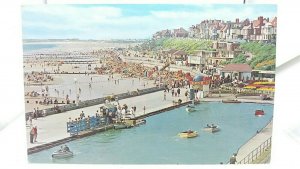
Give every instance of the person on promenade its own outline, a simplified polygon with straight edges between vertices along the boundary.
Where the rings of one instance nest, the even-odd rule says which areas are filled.
[[[83,111],[80,113],[80,117],[83,117],[84,116],[84,112]]]
[[[143,109],[145,115],[145,113],[146,107],[144,105]]]
[[[34,132],[33,139],[34,142],[38,142],[36,141],[37,137],[37,127],[36,125],[33,129]]]
[[[173,87],[171,91],[172,97],[174,96],[174,89]]]
[[[186,101],[188,101],[188,91],[185,92]]]
[[[236,154],[233,154],[232,157],[231,157],[229,162],[231,163],[229,164],[235,164],[236,162]]]
[[[178,88],[177,91],[178,97],[180,97],[180,88]]]
[[[29,117],[29,125],[32,126],[32,113],[30,113],[28,119]]]
[[[33,126],[30,131],[30,143],[33,143],[34,139],[34,131],[35,133],[34,128]]]
[[[134,109],[135,108],[131,107],[130,112],[130,114],[133,114],[134,113]]]
[[[166,99],[166,90],[164,90],[164,102]]]
[[[39,107],[37,107],[36,112],[35,120],[37,120],[37,118],[40,113]]]
[[[133,107],[134,113],[136,112],[136,106]]]

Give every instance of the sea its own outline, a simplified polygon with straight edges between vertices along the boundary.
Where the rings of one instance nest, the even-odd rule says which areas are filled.
[[[24,53],[29,52],[33,52],[37,50],[43,49],[47,49],[57,47],[57,45],[55,44],[51,44],[35,43],[23,43],[23,51]]]

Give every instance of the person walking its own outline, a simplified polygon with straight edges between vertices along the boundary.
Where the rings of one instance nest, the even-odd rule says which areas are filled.
[[[166,99],[166,90],[164,90],[164,102]]]
[[[38,142],[36,141],[37,137],[37,127],[36,125],[33,129],[33,135],[34,133],[33,138],[33,142]]]
[[[177,91],[178,97],[180,97],[180,88],[178,88]]]
[[[174,89],[173,87],[171,91],[172,97],[174,96]]]

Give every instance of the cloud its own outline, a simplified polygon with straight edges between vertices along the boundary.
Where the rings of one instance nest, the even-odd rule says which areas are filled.
[[[121,9],[113,7],[85,7],[87,8],[80,7],[80,8],[72,6],[66,5],[43,5],[41,6],[30,6],[22,8],[23,17],[23,21],[26,26],[30,26],[37,25],[49,28],[54,28],[54,27],[58,28],[65,27],[83,27],[100,23],[109,20],[123,16]]]
[[[168,10],[163,8],[149,9],[146,4],[144,9],[139,6],[143,12],[131,14],[126,13],[126,10],[121,6],[91,6],[59,5],[41,5],[39,6],[24,6],[22,9],[23,18],[22,22],[23,26],[23,36],[26,38],[38,37],[45,38],[57,37],[66,38],[100,39],[102,38],[109,39],[109,37],[114,38],[147,38],[157,31],[164,29],[172,29],[180,27],[188,28],[190,26],[198,23],[206,19],[210,19],[235,20],[235,18],[245,19],[246,18],[254,19],[261,15],[267,17],[272,17],[276,15],[276,11],[268,10],[261,10],[261,8],[256,8],[256,6],[233,6],[227,5],[223,6],[203,5],[205,6],[197,5],[176,5],[168,8]],[[136,6],[127,10],[136,10]]]

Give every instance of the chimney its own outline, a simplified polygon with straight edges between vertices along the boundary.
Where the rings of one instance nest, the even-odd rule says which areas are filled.
[[[259,26],[262,26],[263,24],[263,16],[261,16],[258,18],[259,22]]]
[[[236,23],[239,24],[239,18],[236,18]]]

